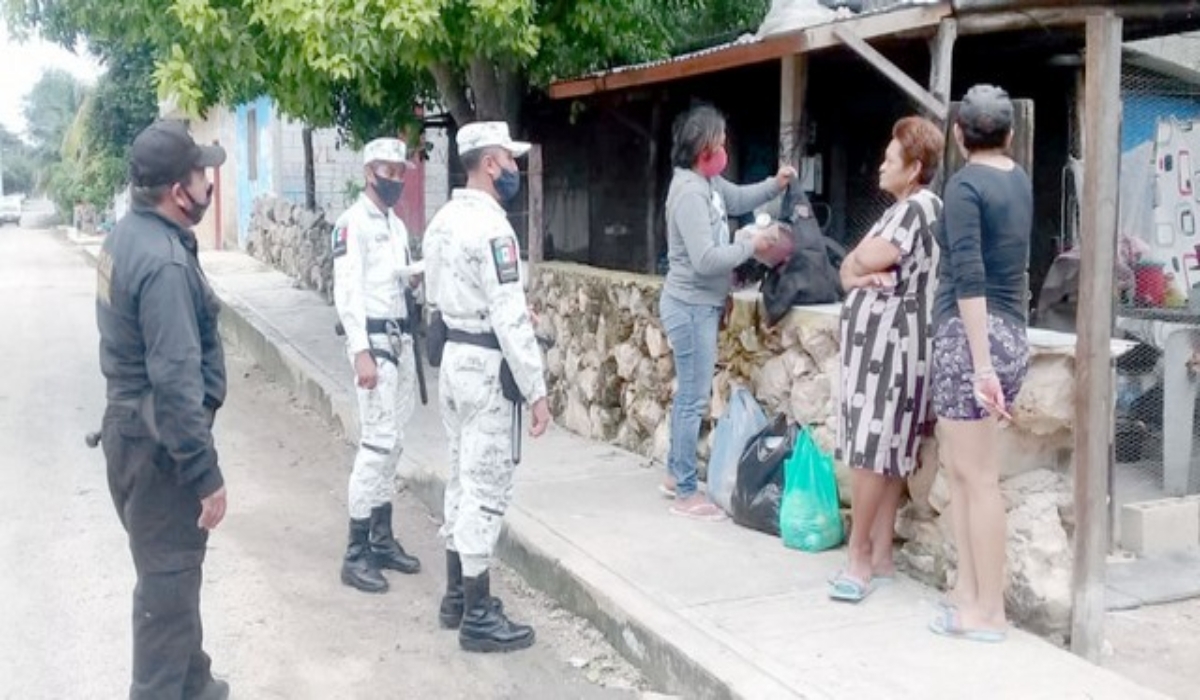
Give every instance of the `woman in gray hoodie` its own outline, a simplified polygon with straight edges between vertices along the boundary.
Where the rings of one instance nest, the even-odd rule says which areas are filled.
[[[737,187],[720,176],[727,164],[724,117],[712,107],[700,106],[679,117],[674,126],[672,160],[675,167],[666,202],[669,268],[660,302],[660,316],[672,348],[677,382],[671,413],[668,479],[661,489],[674,500],[671,513],[703,520],[722,520],[725,514],[697,490],[697,446],[701,421],[708,409],[717,355],[719,320],[731,287],[732,271],[757,253],[766,252],[775,241],[773,227],[732,242],[727,216],[745,214],[777,197],[797,173],[789,166],[782,167],[776,176],[753,185]]]

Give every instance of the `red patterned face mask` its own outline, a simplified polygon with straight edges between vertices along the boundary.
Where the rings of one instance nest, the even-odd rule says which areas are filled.
[[[709,179],[721,175],[728,165],[728,155],[725,148],[722,146],[715,149],[711,149],[702,154],[697,162],[697,166],[700,173]]]

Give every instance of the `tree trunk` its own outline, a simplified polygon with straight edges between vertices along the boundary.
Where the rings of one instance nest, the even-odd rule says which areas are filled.
[[[472,60],[467,72],[467,80],[475,101],[475,113],[480,120],[505,121],[514,133],[518,133],[520,104],[520,76],[517,71],[507,66],[499,65],[484,57],[477,57]]]
[[[476,120],[475,110],[468,99],[467,95],[466,86],[459,72],[447,64],[443,63],[436,63],[429,69],[435,80],[439,95],[449,111],[455,122],[460,125]]]
[[[315,211],[317,207],[316,194],[315,172],[313,138],[312,127],[304,126],[302,130],[302,137],[304,153],[305,206],[310,211]]]
[[[502,121],[507,122],[513,134],[519,134],[520,113],[524,86],[524,76],[519,70],[509,65],[497,65],[487,58],[476,57],[463,72],[443,63],[436,64],[430,68],[441,98],[457,125],[461,126],[476,120]]]

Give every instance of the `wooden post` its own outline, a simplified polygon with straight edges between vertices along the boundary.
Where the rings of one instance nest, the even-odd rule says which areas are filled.
[[[1105,608],[1105,572],[1109,535],[1108,510],[1108,473],[1112,464],[1113,393],[1111,342],[1113,302],[1113,274],[1118,223],[1118,199],[1122,20],[1109,11],[1086,18],[1086,113],[1082,241],[1076,355],[1076,387],[1074,433],[1075,463],[1074,499],[1076,518],[1074,541],[1073,597],[1071,651],[1093,662],[1100,662]]]
[[[658,248],[657,229],[660,213],[660,185],[658,175],[659,148],[662,117],[662,101],[656,97],[652,105],[650,130],[648,136],[648,144],[646,166],[647,196],[646,239],[645,238],[646,251],[645,272],[654,275],[657,271]]]
[[[541,144],[534,144],[528,154],[528,179],[529,189],[528,204],[529,208],[528,221],[528,261],[531,275],[535,270],[537,264],[544,260],[544,191],[542,149]]]
[[[306,210],[315,211],[317,207],[316,198],[315,169],[313,135],[313,129],[306,125],[302,129],[302,140],[304,155],[305,202]]]
[[[951,97],[953,70],[953,53],[958,34],[958,27],[957,20],[950,18],[941,21],[936,35],[930,44],[931,64],[930,91],[937,100],[948,107],[951,101]]]
[[[932,115],[942,128],[948,143],[953,139],[949,116],[949,109],[952,97],[953,53],[958,33],[958,25],[955,19],[950,18],[941,20],[936,36],[930,41],[931,63],[930,90],[935,98],[947,107],[947,117],[939,120]],[[931,186],[932,191],[941,194],[948,175],[947,165],[944,160]]]
[[[781,81],[779,162],[794,166],[799,171],[807,140],[807,134],[801,132],[805,125],[804,112],[807,89],[808,67],[807,54],[797,54],[781,58]]]

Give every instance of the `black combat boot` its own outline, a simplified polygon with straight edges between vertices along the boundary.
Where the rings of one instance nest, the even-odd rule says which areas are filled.
[[[469,652],[489,653],[515,651],[533,646],[536,634],[531,626],[514,623],[508,619],[493,601],[490,592],[490,575],[486,571],[478,577],[464,579],[465,611],[459,631],[459,642],[462,649]]]
[[[439,621],[442,628],[450,630],[459,628],[464,614],[465,602],[461,559],[459,553],[451,550],[446,550],[447,586],[439,610]],[[488,604],[498,613],[503,613],[503,605],[499,598],[490,595]]]
[[[447,578],[446,591],[442,599],[439,610],[439,623],[443,629],[456,629],[460,626],[464,612],[465,600],[461,560],[458,552],[446,549],[446,572]]]
[[[370,554],[370,521],[366,519],[352,519],[350,523],[349,540],[341,573],[341,579],[343,583],[365,592],[382,593],[388,591],[388,583],[379,570],[373,563]]]
[[[420,563],[418,559],[407,554],[393,535],[392,521],[393,507],[390,502],[372,509],[370,519],[369,551],[373,566],[378,569],[388,569],[407,574],[414,574],[420,572]]]

